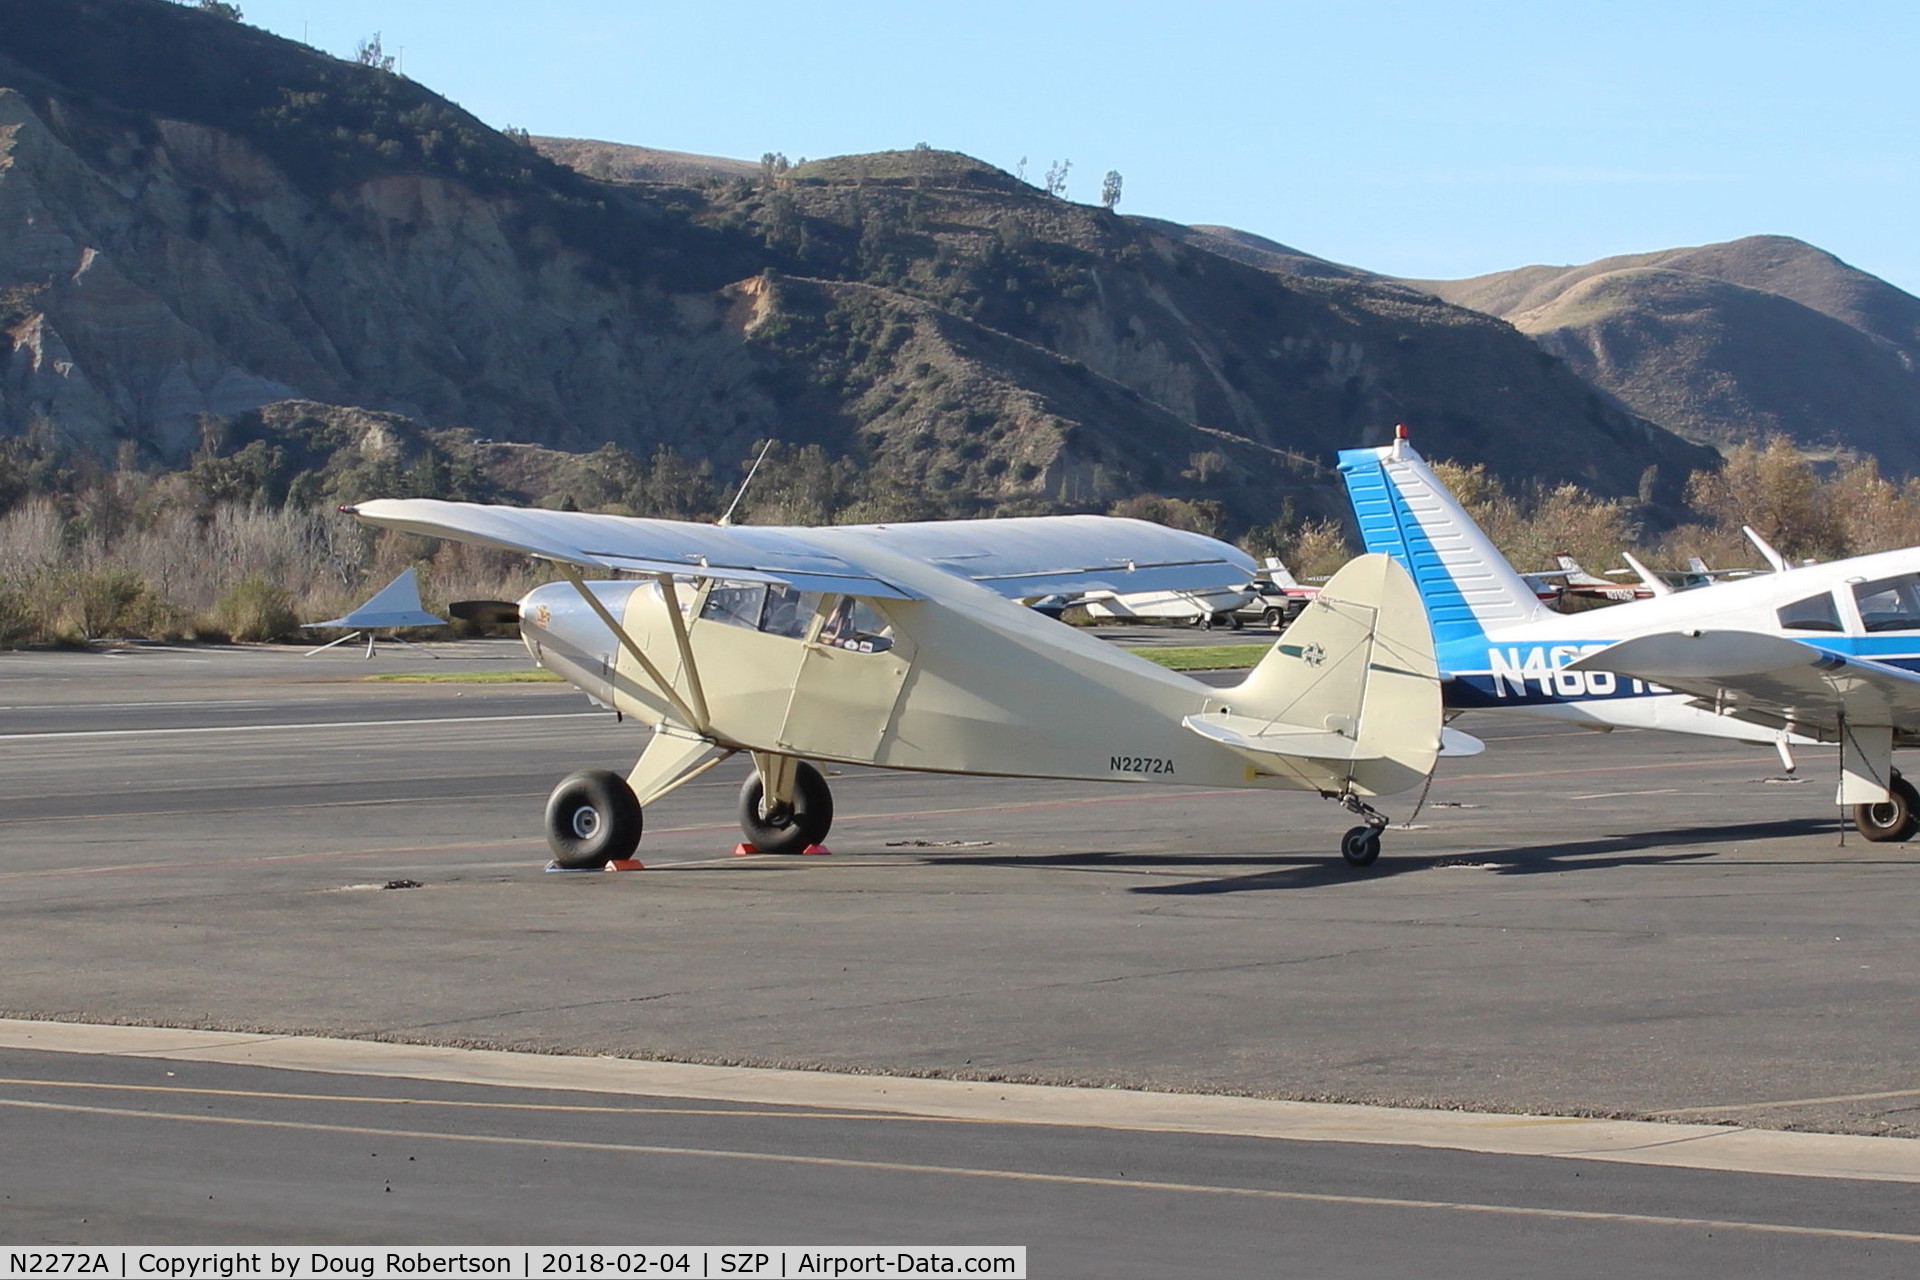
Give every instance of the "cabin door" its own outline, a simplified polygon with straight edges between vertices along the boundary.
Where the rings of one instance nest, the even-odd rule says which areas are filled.
[[[781,745],[795,753],[868,763],[878,759],[913,659],[911,643],[872,601],[844,595],[825,610],[819,628],[806,645],[788,705]]]

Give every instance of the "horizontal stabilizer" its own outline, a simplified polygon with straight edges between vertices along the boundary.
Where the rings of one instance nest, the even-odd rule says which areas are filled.
[[[1441,730],[1441,748],[1439,753],[1440,757],[1455,758],[1476,756],[1484,752],[1486,748],[1483,741],[1465,732],[1444,726]]]
[[[1200,735],[1234,748],[1259,754],[1310,760],[1349,761],[1384,758],[1377,750],[1360,755],[1360,745],[1355,738],[1332,729],[1317,730],[1273,723],[1265,719],[1218,712],[1184,717],[1183,726]]]
[[[410,627],[432,627],[445,625],[445,620],[425,611],[420,601],[414,569],[409,567],[363,604],[338,619],[302,624],[306,628],[335,628],[383,630]]]

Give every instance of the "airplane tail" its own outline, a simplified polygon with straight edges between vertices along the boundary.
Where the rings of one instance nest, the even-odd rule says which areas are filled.
[[[1367,551],[1389,554],[1411,575],[1428,614],[1435,642],[1442,647],[1547,615],[1545,607],[1402,435],[1388,447],[1340,451],[1339,464]]]
[[[1330,794],[1390,795],[1418,784],[1431,770],[1442,743],[1442,708],[1433,643],[1414,583],[1386,554],[1358,557],[1337,573],[1241,684],[1225,693],[1231,709],[1186,718],[1186,728],[1236,749],[1249,760],[1249,772],[1291,777]]]

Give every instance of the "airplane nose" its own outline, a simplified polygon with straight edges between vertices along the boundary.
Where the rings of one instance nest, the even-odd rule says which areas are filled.
[[[542,585],[529,592],[519,602],[521,636],[534,660],[604,701],[610,697],[611,678],[616,664],[617,641],[611,629],[571,584],[562,582]],[[645,582],[612,580],[589,582],[584,585],[615,620],[623,619],[631,592],[648,586]]]

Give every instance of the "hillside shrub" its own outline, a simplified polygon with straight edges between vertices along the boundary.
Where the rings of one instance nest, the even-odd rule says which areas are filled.
[[[235,642],[266,642],[290,637],[298,631],[299,620],[294,610],[291,592],[260,577],[251,577],[239,583],[220,597],[211,611],[212,628]]]

